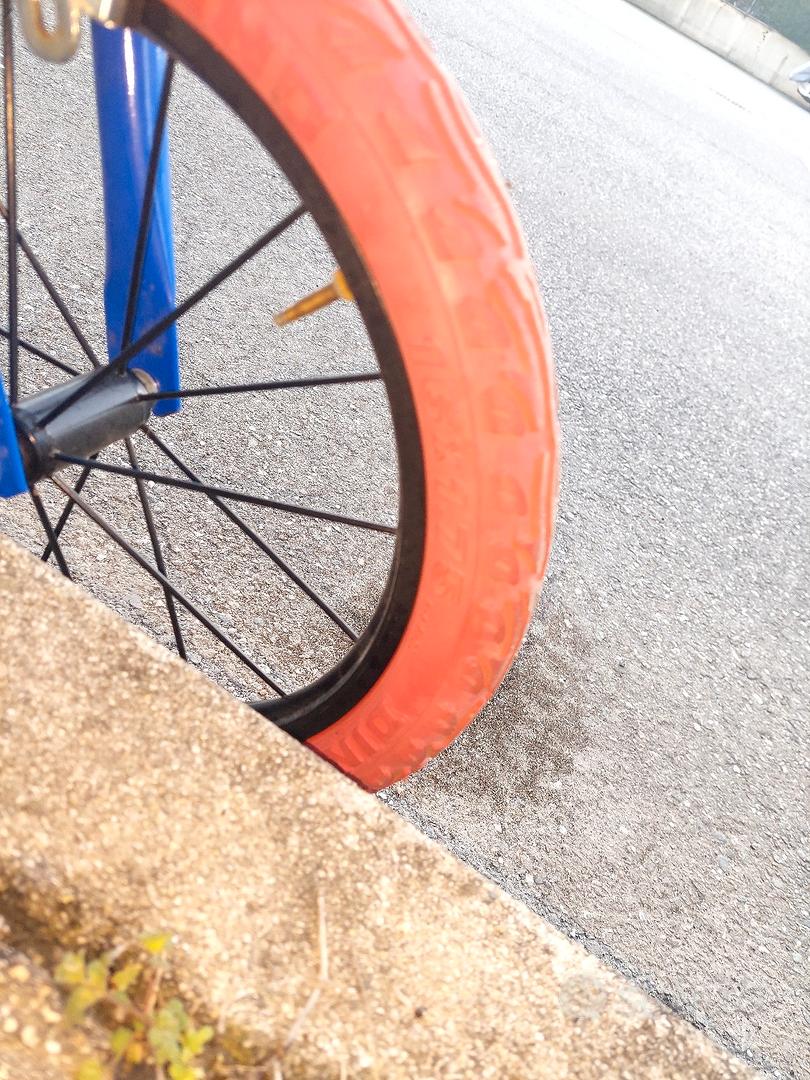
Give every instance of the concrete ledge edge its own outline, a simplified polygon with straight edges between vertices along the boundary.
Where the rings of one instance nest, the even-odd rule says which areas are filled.
[[[282,1045],[318,977],[319,905],[325,905],[330,959],[329,983],[285,1061],[285,1075],[300,1078],[554,1078],[657,1077],[723,1080],[751,1075],[747,1067],[411,827],[389,809],[34,558],[0,536],[0,913],[7,926],[3,949],[40,959],[46,969],[60,946],[99,949],[161,927],[176,933],[172,975],[180,992],[203,1004],[209,1016],[237,1027],[261,1048]],[[0,1067],[33,1080],[48,1077],[15,1036],[0,1028]]]
[[[723,0],[628,0],[633,4],[679,31],[787,96],[801,107],[808,108],[798,95],[789,75],[795,68],[810,62],[810,53],[775,30]]]

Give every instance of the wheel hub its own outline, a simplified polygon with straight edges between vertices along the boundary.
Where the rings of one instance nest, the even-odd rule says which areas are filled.
[[[108,446],[131,435],[148,421],[152,410],[151,402],[143,400],[143,396],[157,391],[157,383],[142,369],[130,369],[122,373],[113,370],[45,424],[44,419],[92,378],[94,373],[73,378],[60,385],[22,399],[12,408],[26,478],[30,486],[67,466],[57,455],[62,454],[88,458]]]

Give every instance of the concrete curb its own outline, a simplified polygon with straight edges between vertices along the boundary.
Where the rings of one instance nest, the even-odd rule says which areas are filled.
[[[629,0],[636,6],[683,33],[707,48],[786,95],[798,105],[805,107],[789,77],[790,72],[802,65],[810,62],[810,53],[755,18],[740,11],[723,0]]]
[[[60,947],[88,945],[93,951],[157,928],[176,933],[172,977],[181,992],[259,1051],[282,1046],[319,976],[319,904],[325,904],[330,974],[319,1003],[284,1059],[285,1076],[302,1078],[373,1077],[397,1078],[660,1077],[708,1080],[751,1075],[745,1066],[429,841],[380,803],[7,540],[0,538],[0,914],[6,925],[6,946],[47,971]],[[43,1063],[16,1038],[13,1021],[0,1029],[0,1075],[53,1076],[53,1062]]]

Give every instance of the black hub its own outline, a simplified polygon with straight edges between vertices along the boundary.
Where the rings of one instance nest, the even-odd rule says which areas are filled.
[[[86,458],[92,457],[105,447],[131,435],[149,420],[152,402],[143,400],[143,395],[154,393],[158,388],[151,376],[138,368],[122,372],[113,370],[47,423],[41,422],[65,400],[72,396],[94,377],[95,373],[77,377],[21,400],[12,407],[27,481],[31,485],[67,466],[54,455],[63,454]]]

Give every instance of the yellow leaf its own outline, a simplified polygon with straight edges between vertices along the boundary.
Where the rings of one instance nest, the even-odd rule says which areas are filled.
[[[164,952],[171,940],[171,934],[166,932],[145,935],[140,939],[140,943],[146,951],[152,955],[157,956]]]
[[[105,1080],[107,1075],[105,1069],[97,1059],[93,1058],[91,1059],[86,1059],[79,1067],[75,1074],[75,1080]]]
[[[76,986],[82,983],[85,977],[85,957],[84,952],[66,952],[54,972],[54,978],[57,983],[63,986]]]
[[[214,1031],[212,1027],[208,1026],[204,1026],[199,1028],[191,1028],[185,1032],[182,1038],[183,1048],[187,1050],[192,1057],[197,1056],[214,1035]]]
[[[125,1053],[125,1059],[128,1063],[137,1065],[144,1061],[145,1053],[145,1048],[142,1042],[138,1041],[132,1041],[129,1045]]]
[[[69,1023],[78,1023],[83,1019],[85,1012],[99,1001],[105,994],[94,988],[86,985],[82,985],[75,988],[71,993],[65,1007],[65,1016]]]
[[[101,994],[106,993],[109,972],[107,963],[100,959],[96,959],[87,965],[85,977],[85,985],[89,988],[99,992]]]
[[[110,1047],[116,1058],[120,1057],[126,1052],[134,1037],[134,1033],[130,1028],[124,1027],[118,1027],[110,1038]]]
[[[184,1063],[174,1063],[169,1066],[169,1077],[173,1080],[200,1080],[203,1076],[202,1070]]]
[[[116,989],[123,992],[127,991],[137,979],[143,969],[143,965],[139,963],[129,963],[112,975],[112,982]]]

